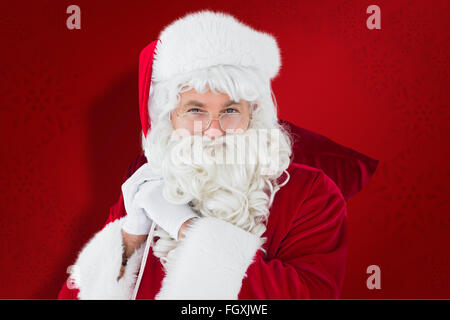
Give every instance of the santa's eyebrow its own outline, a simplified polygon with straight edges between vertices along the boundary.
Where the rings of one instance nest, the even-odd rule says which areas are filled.
[[[184,104],[185,108],[187,106],[192,106],[202,107],[206,106],[202,103],[196,100],[191,100]],[[231,105],[238,104],[240,103],[232,100],[230,100],[223,104],[223,106],[224,108],[229,106]]]
[[[187,102],[184,106],[193,106],[204,107],[204,104],[198,101],[194,100],[191,100]]]
[[[238,104],[240,103],[232,100],[230,100],[224,104],[223,107],[227,107],[231,105]]]

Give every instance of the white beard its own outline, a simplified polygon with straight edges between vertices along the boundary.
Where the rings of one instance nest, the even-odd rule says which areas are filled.
[[[159,144],[153,144],[152,148],[161,148],[161,150],[152,150],[153,157],[149,160],[164,178],[165,182],[163,194],[167,201],[178,204],[189,204],[200,217],[218,217],[260,237],[266,229],[266,224],[274,195],[282,185],[278,184],[277,180],[283,173],[289,164],[290,150],[289,144],[283,137],[278,129],[268,130],[254,130],[250,129],[244,133],[221,136],[213,139],[203,136],[189,136],[181,137],[172,130],[165,130],[166,139],[157,139]],[[161,261],[164,266],[178,243],[158,226],[155,231],[155,236],[160,238],[153,244],[153,252]],[[255,133],[258,141],[253,140]],[[173,133],[167,138],[169,132]]]

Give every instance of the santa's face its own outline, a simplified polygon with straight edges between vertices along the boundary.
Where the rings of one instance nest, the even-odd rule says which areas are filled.
[[[159,121],[155,121],[144,145],[146,155],[155,172],[160,174],[165,181],[163,195],[166,200],[175,204],[190,204],[195,212],[201,216],[218,217],[250,232],[260,235],[264,232],[270,206],[279,187],[278,179],[289,165],[290,147],[289,142],[270,115],[273,105],[263,96],[252,94],[245,85],[241,85],[239,90],[228,89],[227,93],[215,88],[197,89],[190,85],[178,92],[175,107],[170,113],[170,117],[161,116]],[[161,94],[161,109],[166,100],[165,95]]]
[[[174,130],[185,129],[187,133],[191,134],[205,135],[211,138],[219,137],[229,132],[235,132],[244,131],[248,129],[250,123],[252,108],[249,102],[242,99],[239,101],[233,101],[227,94],[219,92],[215,93],[209,90],[204,93],[199,93],[194,88],[180,94],[180,100],[177,107],[171,114],[171,119]]]

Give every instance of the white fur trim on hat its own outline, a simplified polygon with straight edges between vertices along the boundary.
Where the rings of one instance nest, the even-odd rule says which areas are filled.
[[[169,79],[176,75],[216,65],[232,65],[256,68],[264,77],[271,79],[277,75],[281,64],[280,51],[274,37],[266,33],[258,31],[240,22],[229,14],[205,10],[189,14],[175,21],[169,25],[160,33],[159,40],[156,50],[153,65],[153,81],[161,81]]]

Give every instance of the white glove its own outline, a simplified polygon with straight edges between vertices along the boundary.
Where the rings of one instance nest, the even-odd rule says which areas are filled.
[[[148,181],[161,181],[162,177],[154,173],[148,163],[146,163],[139,168],[136,172],[125,181],[122,186],[122,193],[124,200],[124,204],[127,215],[124,224],[122,228],[125,232],[136,235],[146,235],[149,233],[152,221],[151,221],[142,208],[136,207],[134,200],[135,196],[141,185]]]
[[[164,180],[159,180],[147,181],[140,186],[134,200],[135,206],[138,208],[143,208],[151,220],[155,221],[161,228],[168,232],[171,237],[178,241],[178,234],[181,227],[186,221],[192,218],[198,217],[187,204],[181,205],[169,203],[163,196],[163,192]]]
[[[125,209],[127,213],[124,224],[122,228],[125,232],[136,235],[145,235],[149,233],[152,220],[167,232],[172,237],[178,241],[178,233],[183,223],[191,218],[198,217],[191,209],[188,205],[177,205],[167,202],[162,194],[164,182],[161,176],[154,173],[150,165],[146,163],[139,168],[122,186],[122,191]]]

